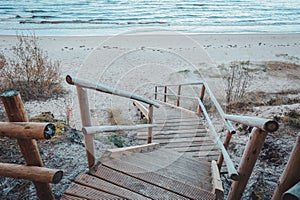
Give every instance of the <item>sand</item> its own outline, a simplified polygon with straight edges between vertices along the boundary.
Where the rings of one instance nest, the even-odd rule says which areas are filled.
[[[300,49],[300,34],[218,34],[184,35],[173,32],[142,32],[133,34],[123,34],[110,37],[108,36],[80,37],[64,36],[39,37],[39,44],[41,48],[48,52],[49,58],[61,61],[61,67],[62,80],[68,74],[102,84],[140,94],[153,99],[153,85],[158,84],[171,84],[196,82],[202,79],[206,80],[219,100],[224,102],[224,87],[222,66],[234,61],[244,62],[283,61],[299,63]],[[52,111],[58,119],[66,119],[66,109],[72,107],[73,113],[71,121],[73,126],[80,128],[80,122],[75,87],[67,85],[64,80],[64,85],[70,93],[64,98],[42,102],[28,102],[26,106],[30,117],[45,111]],[[270,79],[267,74],[258,78],[252,83],[251,90],[261,90],[267,92],[275,92],[287,88],[295,89],[299,88],[297,74],[282,70],[282,74],[275,79]],[[95,117],[94,124],[105,124],[105,111],[111,109],[121,109],[132,106],[130,102],[119,98],[113,98],[108,95],[91,93],[91,108]],[[16,43],[16,38],[12,36],[0,36],[1,51],[5,54],[10,54],[12,48]],[[293,74],[297,77],[292,80],[287,78],[286,73]],[[131,113],[127,109],[125,113],[130,117]]]
[[[171,84],[195,82],[205,79],[221,103],[225,103],[224,69],[232,62],[250,62],[250,68],[253,64],[254,77],[248,90],[257,93],[262,92],[268,95],[281,92],[294,91],[295,95],[286,93],[293,98],[299,97],[300,85],[300,68],[277,68],[273,70],[265,70],[262,63],[273,61],[287,62],[300,64],[300,34],[241,34],[183,35],[172,32],[165,32],[153,33],[147,32],[135,34],[119,35],[111,37],[105,36],[83,37],[62,36],[39,37],[39,45],[46,51],[51,59],[61,61],[61,73],[62,79],[69,75],[139,94],[154,99],[154,84]],[[109,112],[122,113],[122,123],[135,124],[136,110],[132,105],[132,101],[126,99],[113,97],[109,95],[89,92],[90,106],[93,124],[97,125],[108,124],[107,117]],[[26,111],[30,117],[49,111],[53,113],[57,119],[66,120],[67,109],[72,109],[71,126],[80,129],[81,124],[75,87],[68,85],[63,81],[64,86],[68,92],[64,98],[52,99],[45,102],[35,101],[25,103]],[[254,106],[248,114],[252,116],[271,117],[277,115],[281,115],[290,110],[300,110],[300,104],[295,103],[288,105],[266,106]],[[12,47],[16,44],[16,38],[12,36],[0,36],[0,50],[7,55],[11,54]],[[242,136],[233,141],[236,149],[243,147],[247,140],[247,136]],[[192,90],[189,95],[198,95],[197,91]],[[282,168],[276,171],[277,177],[281,173]],[[259,172],[253,172],[257,178]],[[256,181],[255,177],[252,182]]]

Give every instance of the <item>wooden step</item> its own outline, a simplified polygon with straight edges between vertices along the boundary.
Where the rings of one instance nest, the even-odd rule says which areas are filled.
[[[112,194],[121,198],[126,199],[139,199],[143,200],[150,199],[146,197],[139,194],[118,186],[114,184],[98,178],[92,175],[85,174],[81,174],[76,178],[75,182],[84,186],[95,188],[98,190],[100,190],[106,193]]]
[[[205,191],[197,187],[185,184],[179,181],[160,174],[156,170],[155,172],[139,167],[134,164],[129,163],[119,159],[113,159],[109,161],[106,161],[103,165],[117,170],[139,179],[158,186],[169,191],[172,191],[179,194],[180,195],[190,199],[196,199],[198,198],[205,193]]]

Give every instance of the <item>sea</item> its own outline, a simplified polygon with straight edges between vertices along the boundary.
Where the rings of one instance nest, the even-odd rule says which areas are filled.
[[[180,32],[185,33],[292,33],[300,33],[300,0],[186,0],[0,0],[0,35],[14,35],[21,32],[27,31],[31,31],[38,35],[112,35],[139,30],[163,30]]]

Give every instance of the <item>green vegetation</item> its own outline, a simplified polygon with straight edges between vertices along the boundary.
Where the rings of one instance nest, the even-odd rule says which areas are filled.
[[[126,143],[126,142],[122,136],[118,134],[113,134],[108,136],[108,141],[112,143],[119,148],[127,146],[125,143]]]

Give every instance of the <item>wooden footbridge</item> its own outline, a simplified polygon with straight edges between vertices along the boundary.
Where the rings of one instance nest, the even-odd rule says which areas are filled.
[[[233,200],[241,198],[258,156],[268,132],[273,132],[278,129],[278,125],[275,121],[254,117],[239,116],[225,114],[207,84],[203,82],[188,84],[161,86],[155,86],[155,99],[151,100],[128,92],[67,76],[66,80],[70,84],[76,86],[77,90],[89,170],[79,175],[65,192],[61,199],[72,199],[76,200],[83,199],[200,199],[207,200],[224,198],[224,192],[219,172],[226,172],[233,183],[227,198]],[[132,99],[135,106],[147,120],[147,124],[106,126],[92,126],[88,98],[87,89],[90,89],[110,94]],[[300,142],[299,136],[292,154],[291,158],[274,194],[273,200],[286,199],[297,196],[295,192],[299,186],[300,177],[298,171],[300,164],[299,160]],[[135,131],[139,145],[130,147],[107,150],[100,158],[95,158],[94,135],[106,132],[110,133],[123,130]],[[231,138],[235,131],[231,123],[232,121],[253,127],[250,138],[247,144],[241,161],[237,170],[228,153],[227,148]],[[204,95],[208,96],[220,115],[221,122],[227,127],[227,134],[225,140],[221,140],[209,116],[203,101]],[[179,106],[183,98],[196,100],[197,106],[194,111]],[[184,87],[197,87],[199,96],[191,97],[184,96],[182,91]],[[43,195],[43,189],[36,187],[39,199],[51,199],[51,195]],[[177,87],[176,94],[170,92],[171,87]],[[8,135],[0,124],[0,133]],[[39,179],[30,179],[38,184]],[[170,99],[174,100],[174,104],[170,104]],[[52,182],[48,179],[42,180],[46,182]]]

